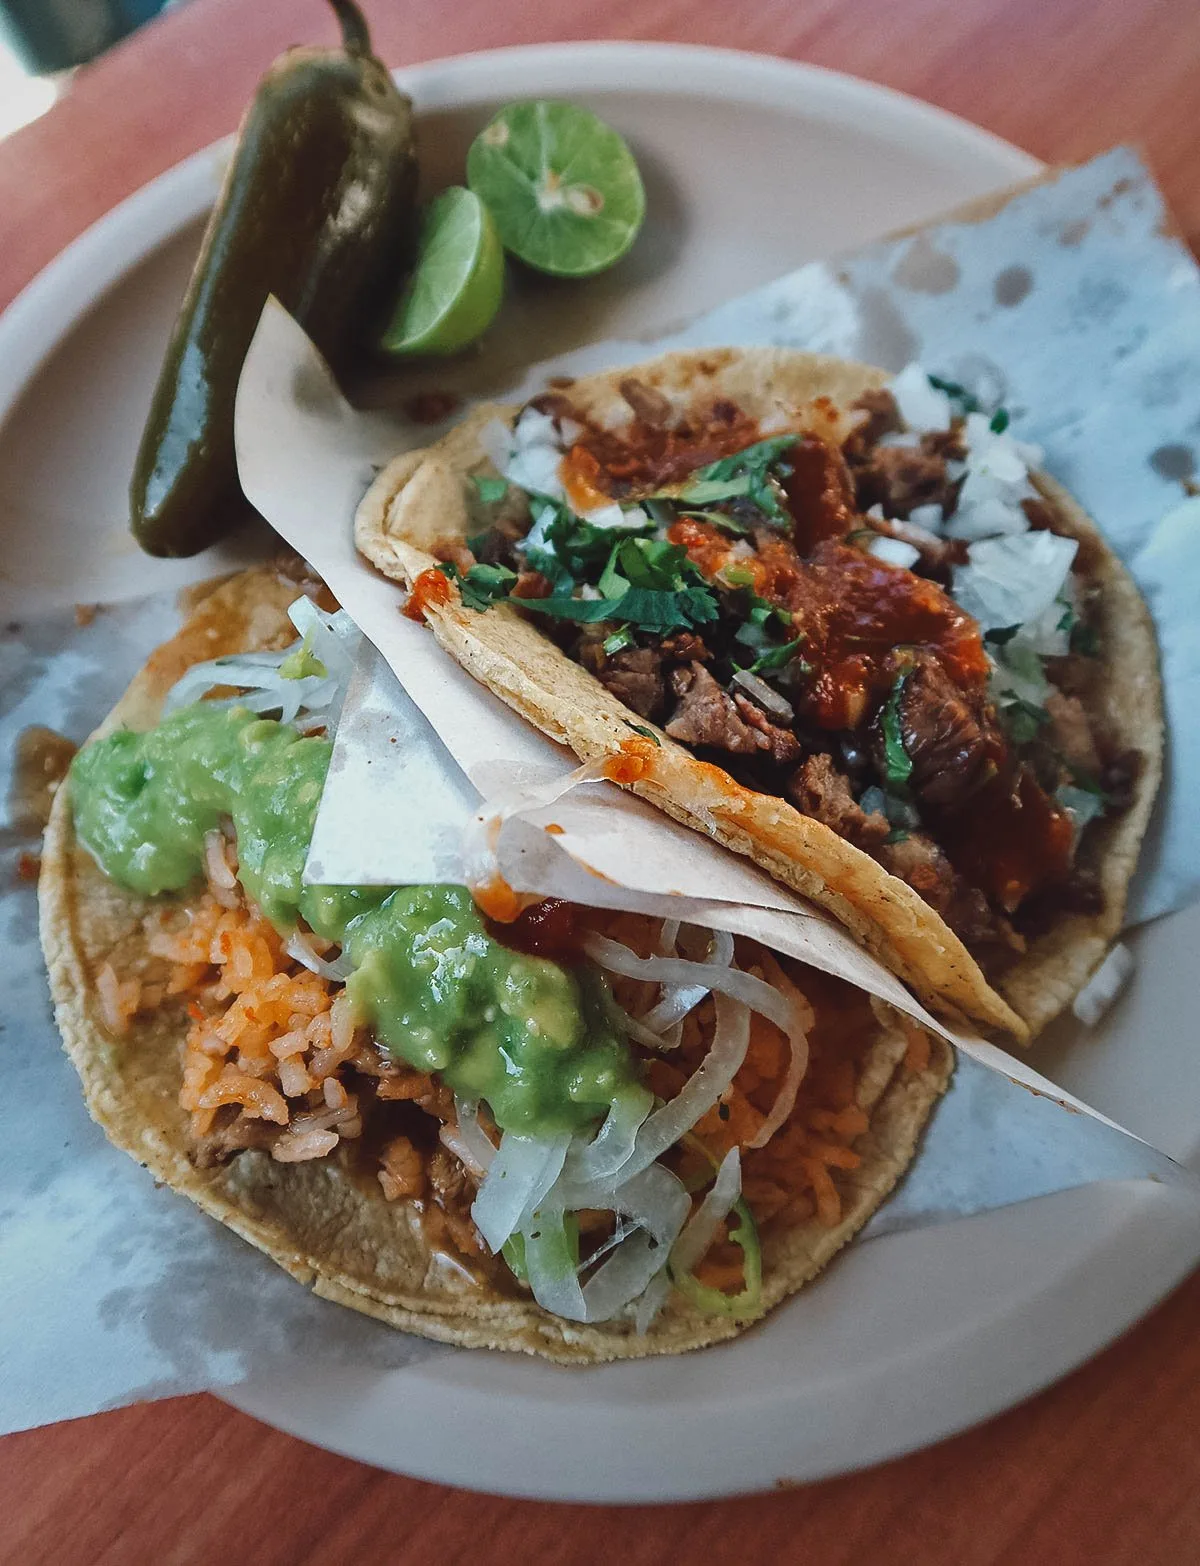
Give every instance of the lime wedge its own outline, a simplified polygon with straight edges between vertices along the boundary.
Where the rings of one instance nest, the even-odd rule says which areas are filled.
[[[563,101],[537,100],[513,103],[500,110],[473,142],[467,156],[467,183],[489,208],[505,249],[536,270],[563,277],[587,277],[612,265],[630,249],[645,216],[645,194],[636,162],[622,137],[591,112]]]
[[[503,251],[495,227],[486,207],[471,190],[451,186],[435,198],[426,212],[420,234],[416,264],[380,341],[386,353],[399,356],[452,354],[477,339],[491,323],[501,303],[504,283]]]

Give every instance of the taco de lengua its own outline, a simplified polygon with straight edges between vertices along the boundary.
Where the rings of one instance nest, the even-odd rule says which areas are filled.
[[[479,408],[432,449],[399,457],[377,477],[356,515],[357,546],[378,568],[413,588],[408,608],[475,677],[582,758],[613,757],[612,775],[679,819],[751,858],[835,915],[927,1001],[1026,1038],[1068,1005],[1114,939],[1161,770],[1161,702],[1153,628],[1133,581],[1073,498],[1035,468],[1040,455],[1010,438],[1004,410],[979,412],[961,388],[935,386],[915,365],[894,383],[874,368],[781,349],[690,352],[559,386],[522,408]]]
[[[40,891],[42,933],[58,1023],[91,1111],[112,1141],[324,1296],[403,1328],[455,1343],[525,1350],[573,1363],[693,1349],[732,1335],[810,1279],[866,1220],[902,1173],[951,1067],[949,1046],[843,983],[721,934],[542,902],[505,930],[489,927],[462,888],[302,888],[299,876],[330,750],[352,632],[315,583],[266,568],[231,579],[202,601],[178,635],[155,654],[76,762],[56,798],[45,844]],[[511,1186],[529,1192],[530,1212],[514,1211],[494,1173],[503,1162]]]

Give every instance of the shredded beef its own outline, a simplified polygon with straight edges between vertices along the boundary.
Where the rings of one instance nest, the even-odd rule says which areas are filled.
[[[938,659],[928,654],[920,656],[905,680],[900,697],[899,718],[901,739],[913,767],[908,784],[921,801],[931,806],[952,807],[962,803],[995,773],[994,756],[1004,749],[970,699],[951,679]],[[882,733],[877,733],[877,748],[883,749]],[[881,773],[885,768],[882,756],[878,757]]]
[[[672,671],[671,687],[679,703],[664,729],[668,735],[686,745],[708,747],[723,750],[735,755],[755,755],[769,746],[769,740],[741,716],[733,700],[701,664],[693,663]]]
[[[889,446],[873,448],[853,469],[859,510],[866,512],[872,505],[881,504],[885,516],[907,518],[913,509],[932,504],[951,506],[957,487],[947,474],[947,458],[943,453],[929,449],[928,436],[917,446]]]
[[[766,750],[773,762],[782,765],[793,765],[803,752],[799,741],[791,730],[770,721],[766,714],[748,697],[738,692],[733,698],[735,706],[746,723],[764,738],[762,748]]]
[[[1077,696],[1065,694],[1058,690],[1051,690],[1045,699],[1044,706],[1050,722],[1050,742],[1072,771],[1095,775],[1100,770],[1101,762],[1089,719],[1083,704]]]
[[[848,780],[836,767],[828,754],[812,755],[793,773],[786,786],[787,795],[802,813],[820,821],[851,843],[869,852],[874,852],[890,834],[890,824],[880,812],[866,813],[854,799]]]
[[[602,625],[588,628],[578,644],[576,655],[581,663],[619,700],[643,717],[655,718],[664,708],[666,693],[662,669],[664,661],[662,650],[657,648],[634,647],[624,649],[610,656],[604,653],[603,642],[611,630],[611,626]]]
[[[983,892],[971,886],[954,869],[946,855],[930,837],[918,832],[910,832],[906,838],[880,846],[876,855],[884,868],[911,886],[969,947],[991,942],[1019,950],[1023,943],[1006,919],[992,910]]]

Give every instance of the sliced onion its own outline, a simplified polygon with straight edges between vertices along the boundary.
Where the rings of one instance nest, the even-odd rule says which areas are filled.
[[[713,1042],[703,1061],[675,1098],[651,1114],[638,1131],[633,1152],[619,1173],[629,1180],[646,1170],[718,1102],[743,1063],[749,1043],[750,1010],[740,1002],[720,993],[716,999],[716,1024]],[[603,1181],[571,1182],[563,1180],[551,1195],[567,1209],[608,1207],[615,1194],[611,1184]]]
[[[790,980],[773,957],[768,959],[772,982],[789,1004],[791,1017],[786,1030],[790,1052],[788,1068],[773,1105],[765,1120],[748,1144],[751,1148],[764,1147],[787,1120],[793,1110],[798,1092],[807,1071],[809,1060],[808,1033],[815,1021],[813,1010],[806,998]]]
[[[637,1020],[654,1033],[664,1035],[679,1024],[711,991],[711,986],[707,983],[681,986],[664,986],[660,1000]],[[724,931],[712,931],[710,935],[710,953],[702,960],[705,966],[729,967],[734,957],[734,941],[732,935]],[[675,932],[671,945],[673,951],[677,945],[679,927],[678,922],[674,922]]]
[[[297,929],[292,932],[285,946],[286,953],[312,972],[332,982],[345,983],[353,969],[348,955],[344,951],[334,960],[327,960],[318,954],[305,933]]]
[[[791,704],[757,676],[744,668],[735,672],[731,683],[738,685],[770,715],[784,722],[790,723],[795,718],[794,710]]]
[[[633,1087],[620,1094],[614,1101],[602,1126],[590,1142],[582,1143],[577,1139],[570,1148],[564,1167],[564,1174],[568,1180],[578,1182],[602,1180],[619,1173],[632,1155],[637,1134],[653,1107],[653,1096],[647,1088]]]
[[[570,1320],[593,1322],[611,1319],[642,1295],[654,1278],[664,1271],[672,1248],[687,1217],[690,1201],[680,1180],[660,1165],[652,1165],[609,1193],[605,1199],[591,1205],[630,1220],[631,1228],[618,1242],[607,1259],[586,1285],[581,1286],[573,1267],[565,1267],[564,1209],[555,1205],[535,1213],[524,1230],[526,1267],[535,1300],[553,1313]]]
[[[636,1303],[635,1330],[640,1337],[645,1335],[657,1317],[671,1291],[672,1285],[669,1273],[664,1269],[653,1277]]]
[[[788,1004],[773,986],[764,980],[735,968],[723,968],[715,964],[696,962],[681,958],[640,957],[620,943],[595,933],[589,933],[582,942],[586,955],[600,967],[627,977],[671,985],[700,985],[738,1000],[751,1009],[765,1015],[783,1031],[787,1029],[789,1014]]]
[[[496,1147],[478,1122],[478,1102],[460,1099],[456,1094],[454,1102],[459,1135],[470,1156],[464,1163],[473,1164],[481,1175],[486,1172],[495,1158]]]
[[[671,1252],[671,1265],[681,1272],[691,1272],[710,1248],[719,1230],[741,1193],[741,1171],[739,1149],[735,1146],[728,1152],[720,1165],[714,1182],[699,1207],[685,1225]]]
[[[584,1320],[591,1322],[609,1320],[642,1294],[653,1278],[665,1269],[672,1248],[688,1215],[690,1201],[682,1182],[662,1166],[654,1164],[623,1184],[612,1200],[611,1209],[633,1221],[638,1230],[628,1235],[583,1288]]]
[[[477,1229],[492,1251],[496,1253],[521,1224],[523,1218],[532,1213],[558,1179],[571,1139],[569,1132],[550,1137],[527,1137],[506,1131],[472,1206],[471,1214]]]

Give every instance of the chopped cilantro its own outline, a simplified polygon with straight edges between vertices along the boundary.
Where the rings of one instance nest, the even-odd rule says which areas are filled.
[[[491,536],[492,530],[488,528],[467,537],[466,544],[474,556],[479,556]]]
[[[661,632],[700,625],[715,620],[719,614],[715,599],[706,587],[690,587],[675,591],[658,591],[631,587],[619,596],[583,599],[559,593],[543,599],[526,599],[521,601],[522,608],[552,617],[582,623],[612,620],[646,631]]]
[[[682,518],[690,518],[708,523],[738,537],[745,537],[749,531],[747,526],[727,512],[716,510],[695,511],[682,508],[677,515]]]
[[[944,392],[957,407],[958,412],[966,414],[980,411],[979,400],[960,383],[937,376],[930,373],[927,378],[933,387]]]
[[[885,753],[885,773],[888,786],[905,792],[914,766],[904,746],[900,717],[900,705],[904,687],[910,671],[906,670],[899,675],[883,708],[881,720]]]
[[[655,733],[647,727],[633,722],[630,720],[626,719],[622,720],[629,729],[640,736],[649,740],[661,749],[661,742]]]
[[[999,647],[1005,646],[1020,631],[1020,624],[1006,627],[1000,627],[987,630],[983,634],[983,641]]]
[[[629,627],[625,626],[605,639],[602,645],[604,654],[609,657],[626,648],[635,645],[634,634]]]
[[[1071,633],[1077,621],[1078,617],[1074,607],[1069,603],[1063,603],[1063,612],[1055,627],[1056,631]]]
[[[481,475],[474,475],[474,481],[480,500],[485,504],[494,504],[503,500],[507,494],[508,486],[508,481],[501,477],[492,477]]]
[[[900,843],[905,841],[910,837],[910,832],[904,828],[893,828],[883,841],[885,846]]]
[[[993,414],[989,423],[989,428],[993,434],[1003,434],[1007,429],[1010,422],[1010,415],[1005,407],[1000,407]]]
[[[775,647],[771,647],[759,655],[751,665],[748,672],[758,674],[767,671],[781,669],[792,663],[798,649],[805,638],[802,634],[793,640]],[[804,664],[802,672],[811,672],[811,668]]]
[[[459,585],[464,606],[476,611],[483,611],[496,602],[509,596],[512,585],[517,581],[517,573],[506,567],[497,565],[475,564],[464,574],[451,562],[441,562],[436,568]]]
[[[1048,716],[1043,708],[1021,698],[1015,698],[1002,704],[1001,712],[1010,736],[1017,745],[1024,745],[1036,738],[1041,729],[1048,721]]]
[[[773,473],[784,477],[792,470],[781,460],[800,438],[797,434],[791,433],[768,438],[697,470],[674,498],[686,506],[708,506],[722,500],[744,497],[768,518],[781,522],[788,520],[773,482]]]

